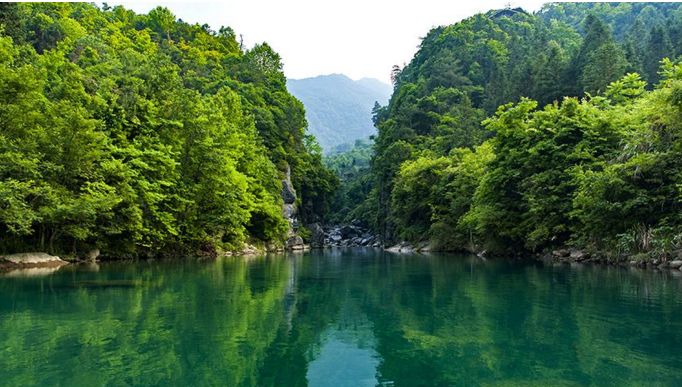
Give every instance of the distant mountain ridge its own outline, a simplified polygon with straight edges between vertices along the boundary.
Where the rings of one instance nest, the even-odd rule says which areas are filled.
[[[332,74],[296,80],[288,80],[287,85],[289,91],[305,105],[307,118],[310,132],[315,136],[323,149],[327,151],[338,145],[345,143],[351,143],[358,139],[366,138],[376,132],[372,122],[372,109],[376,101],[385,106],[392,92],[391,86],[376,79],[366,78],[355,81],[342,74]]]

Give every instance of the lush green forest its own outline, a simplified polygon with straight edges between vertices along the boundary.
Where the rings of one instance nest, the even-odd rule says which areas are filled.
[[[564,246],[574,246],[612,255],[639,254],[649,257],[668,256],[682,245],[681,191],[682,183],[682,65],[675,60],[682,52],[682,5],[671,3],[550,3],[533,15],[516,8],[479,14],[453,25],[435,28],[427,34],[412,61],[403,68],[393,68],[394,93],[388,105],[374,111],[378,129],[369,173],[343,183],[344,188],[362,186],[369,196],[352,211],[381,233],[386,241],[430,241],[435,249],[487,251],[502,253],[541,252]]]
[[[324,161],[328,168],[336,174],[340,180],[340,185],[332,202],[330,214],[328,220],[335,223],[350,223],[355,220],[366,219],[363,214],[365,201],[372,189],[373,183],[370,166],[371,159],[373,155],[373,143],[370,139],[357,140],[352,144],[343,144],[334,148],[324,156]]]
[[[680,137],[682,81],[682,6],[674,3],[551,3],[532,15],[518,8],[493,11],[429,31],[410,64],[393,68],[394,92],[387,106],[374,106],[373,117],[378,133],[372,142],[358,141],[349,152],[333,151],[324,161],[315,138],[308,134],[303,105],[288,92],[280,58],[265,42],[245,50],[232,29],[187,24],[162,7],[141,16],[125,8],[79,3],[3,3],[0,7],[0,127],[0,251],[33,249],[78,254],[96,248],[119,257],[240,248],[243,243],[281,242],[289,228],[282,214],[281,182],[290,167],[300,222],[346,222],[358,218],[381,234],[385,241],[430,241],[435,249],[514,253],[574,246],[617,256],[667,257],[682,247],[682,220],[679,215],[682,196],[682,141]]]
[[[151,255],[198,250],[239,249],[245,241],[279,242],[288,228],[282,214],[281,181],[289,165],[298,195],[299,217],[304,222],[322,219],[337,185],[334,175],[322,165],[320,148],[313,137],[307,134],[303,105],[287,92],[280,57],[265,43],[246,50],[235,40],[235,32],[227,26],[215,32],[206,25],[191,25],[177,19],[167,8],[157,8],[143,16],[119,6],[99,8],[89,3],[1,3],[0,8],[0,202],[0,251],[21,251],[26,248],[76,254],[97,247],[109,255]]]

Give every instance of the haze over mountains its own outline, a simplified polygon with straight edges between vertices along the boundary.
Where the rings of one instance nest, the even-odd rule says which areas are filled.
[[[375,102],[385,105],[390,97],[392,90],[391,86],[376,79],[366,78],[355,81],[342,74],[332,74],[297,80],[288,80],[287,84],[289,92],[302,101],[305,106],[310,131],[318,140],[323,149],[327,151],[338,145],[351,142],[374,134],[376,130],[373,125],[371,112]]]

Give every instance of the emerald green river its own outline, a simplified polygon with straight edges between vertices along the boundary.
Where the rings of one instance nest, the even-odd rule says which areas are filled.
[[[657,272],[615,267],[555,265],[453,255],[398,255],[371,249],[353,249],[248,258],[118,263],[61,267],[58,271],[39,270],[4,273],[0,279],[0,386],[56,385],[69,386],[130,385],[203,386],[361,386],[540,385],[679,385],[682,380],[682,272]]]

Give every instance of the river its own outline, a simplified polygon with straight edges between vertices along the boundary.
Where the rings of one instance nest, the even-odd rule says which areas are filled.
[[[0,385],[74,385],[369,386],[435,386],[493,384],[522,385],[607,385],[678,384],[682,375],[682,272],[657,272],[615,267],[554,265],[452,255],[398,255],[371,249],[322,250],[296,255],[208,260],[160,261],[64,267],[53,273],[9,273],[0,278]]]

